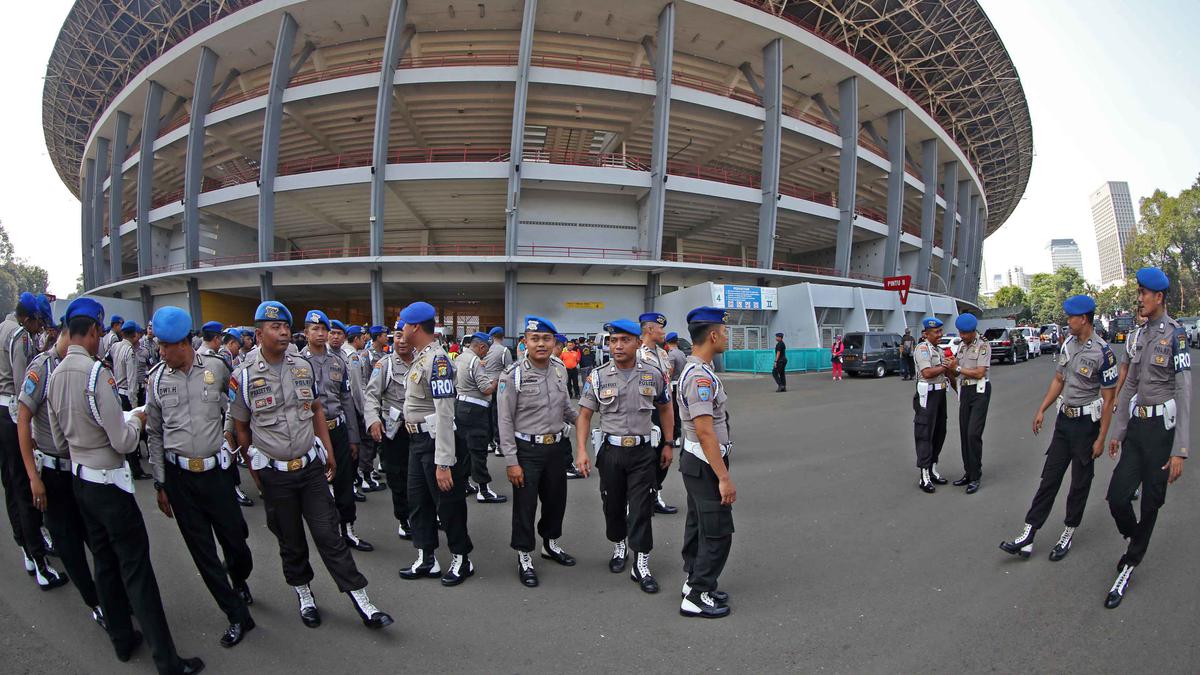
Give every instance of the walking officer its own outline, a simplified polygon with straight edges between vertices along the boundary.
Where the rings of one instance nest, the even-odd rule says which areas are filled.
[[[784,334],[780,332],[775,334],[776,342],[774,349],[775,353],[772,375],[777,385],[777,393],[782,392],[786,392],[786,381],[787,349],[784,339]]]
[[[338,511],[341,531],[348,545],[359,551],[374,551],[373,545],[357,536],[354,527],[356,516],[355,486],[357,475],[357,456],[359,440],[358,417],[352,392],[348,366],[340,353],[329,348],[328,341],[331,323],[322,310],[309,310],[305,315],[305,330],[307,344],[301,354],[313,366],[313,377],[323,410],[331,445],[326,449],[333,454],[337,469],[331,482]]]
[[[507,475],[514,488],[511,547],[518,552],[518,577],[526,587],[535,587],[539,581],[530,555],[534,549],[534,521],[540,499],[543,514],[537,524],[537,533],[542,539],[541,556],[565,566],[574,566],[577,561],[559,546],[566,505],[567,485],[564,447],[570,445],[563,432],[565,425],[575,422],[578,414],[570,402],[564,364],[552,356],[557,330],[547,319],[529,315],[525,319],[526,357],[506,368],[501,377],[498,389],[498,417],[501,449],[504,456]]]
[[[606,324],[612,361],[593,370],[585,382],[576,427],[576,466],[585,477],[589,474],[591,464],[585,444],[593,413],[599,411],[601,415],[599,430],[593,432],[593,446],[597,449],[596,466],[600,474],[600,485],[607,537],[615,545],[609,568],[612,573],[620,573],[626,568],[627,546],[637,555],[631,576],[645,593],[656,593],[660,588],[648,568],[653,539],[651,523],[656,471],[670,463],[670,450],[665,451],[661,461],[654,449],[659,439],[653,437],[650,410],[657,410],[664,425],[663,435],[668,444],[673,439],[674,431],[666,377],[655,365],[638,358],[637,347],[642,327],[626,318]]]
[[[913,398],[914,418],[914,431],[916,446],[917,466],[921,471],[918,486],[926,493],[936,492],[935,485],[944,485],[948,482],[937,471],[937,463],[946,435],[946,390],[955,374],[957,364],[954,357],[945,357],[938,343],[941,337],[943,323],[940,319],[930,316],[922,320],[922,340],[913,351],[917,380],[916,391]]]
[[[218,355],[222,342],[224,331],[224,326],[220,322],[214,321],[205,322],[201,327],[201,347],[195,350],[203,355]]]
[[[386,327],[381,325],[373,325],[368,329],[369,343],[366,349],[369,364],[372,368],[381,359],[388,354],[387,346],[388,338],[388,333]]]
[[[121,329],[125,321],[120,315],[113,315],[110,320],[110,330],[106,332],[101,339],[97,358],[102,361],[106,361],[111,370],[112,365],[109,353],[112,346],[120,342],[122,339]]]
[[[496,494],[490,487],[491,476],[487,466],[491,408],[497,381],[490,376],[481,359],[487,354],[489,338],[485,333],[477,332],[472,337],[468,347],[455,361],[457,395],[455,405],[456,443],[467,449],[471,466],[470,473],[475,486],[468,484],[467,493],[476,493],[476,501],[482,503],[504,503],[508,497]]]
[[[726,389],[710,366],[714,357],[727,349],[726,310],[712,307],[699,307],[688,313],[687,323],[694,350],[681,371],[677,400],[682,422],[683,451],[680,457],[680,468],[687,494],[687,510],[682,551],[686,576],[681,592],[680,614],[689,617],[719,618],[730,614],[728,594],[718,590],[718,578],[728,559],[734,530],[732,505],[736,499],[736,489],[730,476],[728,454],[732,445],[728,423]]]
[[[231,370],[239,366],[242,360],[241,347],[241,331],[237,328],[230,328],[221,336],[222,344],[218,352],[218,356],[225,360]]]
[[[958,373],[961,379],[959,384],[960,400],[959,411],[960,445],[964,468],[964,475],[952,484],[956,486],[965,486],[965,494],[974,494],[980,487],[982,466],[983,436],[991,393],[991,386],[988,376],[991,358],[990,342],[979,337],[977,330],[978,320],[973,314],[963,313],[956,318],[955,325],[962,340],[958,355]]]
[[[498,381],[501,374],[512,362],[512,355],[504,344],[504,329],[498,325],[487,331],[491,342],[483,359],[485,371],[492,381]],[[490,440],[497,456],[502,455],[499,445],[498,435],[497,412],[495,404],[496,395],[493,391],[492,400],[493,405],[490,414]]]
[[[140,346],[141,327],[134,320],[126,320],[121,327],[122,340],[111,346],[109,353],[109,357],[113,374],[116,381],[117,390],[124,412],[145,404],[145,381],[147,360]],[[135,480],[150,479],[151,475],[142,469],[140,448],[127,457]],[[144,432],[141,443],[145,442]]]
[[[1142,562],[1156,523],[1158,512],[1164,503],[1167,487],[1181,476],[1188,453],[1190,431],[1191,363],[1186,329],[1165,312],[1170,281],[1159,268],[1142,268],[1136,275],[1138,283],[1138,312],[1147,322],[1138,335],[1125,385],[1120,394],[1112,436],[1109,441],[1109,456],[1121,455],[1108,488],[1107,499],[1118,530],[1130,542],[1118,565],[1118,576],[1107,596],[1104,606],[1115,609],[1124,597],[1133,569]],[[1139,484],[1143,489],[1140,507],[1140,518],[1136,517],[1131,501]]]
[[[223,441],[228,400],[225,389],[232,372],[225,359],[198,354],[191,347],[191,317],[179,307],[165,306],[154,313],[162,361],[148,376],[146,402],[148,446],[159,508],[166,517],[174,519],[204,583],[230,623],[219,642],[223,647],[235,647],[255,625],[247,607],[253,601],[246,581],[254,565],[246,542],[249,532],[237,502],[228,469],[234,463]],[[213,536],[224,556],[219,558]]]
[[[289,351],[292,317],[287,307],[277,301],[264,301],[255,312],[257,348],[229,380],[230,414],[234,420],[239,449],[248,455],[251,472],[262,491],[268,527],[278,539],[284,577],[297,595],[302,622],[309,627],[318,627],[322,620],[309,584],[313,577],[304,528],[305,523],[322,559],[340,591],[348,595],[365,626],[378,629],[394,623],[392,617],[374,607],[366,592],[367,579],[357,569],[348,545],[339,527],[339,515],[328,485],[336,473],[337,462],[334,456],[320,391],[313,365],[306,357]]]
[[[412,539],[409,515],[408,486],[409,436],[405,428],[404,411],[407,378],[413,359],[412,349],[397,330],[392,353],[384,355],[373,367],[365,394],[364,421],[370,435],[379,445],[379,455],[387,486],[391,493],[394,517],[398,522],[398,537],[407,540]]]
[[[70,342],[64,357],[48,382],[46,400],[55,447],[68,447],[73,475],[72,488],[86,525],[88,541],[93,556],[97,591],[117,658],[127,662],[144,638],[149,642],[158,673],[197,673],[205,668],[201,658],[181,659],[175,650],[149,554],[149,543],[142,514],[134,497],[134,483],[125,456],[136,450],[146,417],[141,411],[123,417],[110,371],[95,358],[104,327],[104,308],[91,298],[81,297],[69,303],[64,318]],[[133,629],[131,614],[136,616],[142,632]]]
[[[221,335],[222,345],[215,356],[223,360],[231,374],[239,367],[246,357],[242,350],[242,337],[241,330],[237,328],[230,328]],[[227,424],[225,430],[227,444],[224,451],[235,459],[222,467],[233,483],[235,500],[241,507],[250,507],[254,505],[254,501],[244,493],[241,487],[241,477],[239,465],[236,459],[241,456],[233,454],[232,424]],[[227,382],[227,378],[221,382]]]
[[[670,358],[661,345],[664,337],[664,330],[667,320],[661,313],[651,312],[642,314],[639,318],[641,329],[641,344],[638,350],[638,360],[653,364],[663,375],[669,384],[673,378]],[[662,497],[661,492],[672,458],[672,451],[667,445],[667,441],[660,437],[658,444],[655,450],[659,460],[656,466],[653,499],[653,513],[670,515],[678,513],[678,508],[667,504]],[[652,424],[661,430],[663,426],[660,413],[655,408],[651,416]],[[669,399],[668,404],[673,410],[670,414],[674,420],[673,403]]]
[[[431,304],[416,301],[400,312],[403,338],[417,354],[408,374],[403,413],[409,438],[408,494],[414,547],[419,551],[417,557],[410,566],[400,571],[400,577],[407,579],[438,576],[440,569],[435,554],[439,539],[437,521],[444,527],[452,557],[440,582],[446,586],[459,585],[475,572],[468,556],[474,547],[468,534],[465,489],[470,470],[467,449],[457,444],[454,428],[454,413],[456,394],[454,370],[434,331],[436,312]]]
[[[347,363],[350,392],[353,399],[356,416],[355,425],[359,429],[360,441],[358,446],[357,473],[355,477],[355,497],[357,501],[365,501],[364,493],[385,489],[378,480],[375,465],[377,447],[367,433],[363,415],[365,407],[365,387],[370,375],[370,366],[360,354],[361,344],[356,348],[355,341],[361,342],[362,329],[358,326],[346,327],[341,321],[333,320],[329,338],[329,346],[334,352],[339,353]]]
[[[1054,431],[1041,475],[1041,481],[1025,520],[1023,530],[1014,540],[1002,542],[1000,546],[1005,552],[1027,558],[1031,555],[1033,539],[1048,517],[1068,466],[1072,470],[1071,484],[1066,507],[1065,529],[1050,554],[1050,560],[1059,561],[1069,553],[1074,531],[1081,523],[1094,472],[1094,460],[1103,453],[1105,436],[1112,418],[1119,369],[1114,355],[1106,342],[1094,333],[1095,300],[1082,294],[1066,298],[1063,307],[1071,334],[1061,345],[1054,377],[1032,423],[1033,434],[1039,433],[1043,425],[1043,413],[1053,404],[1057,410]]]

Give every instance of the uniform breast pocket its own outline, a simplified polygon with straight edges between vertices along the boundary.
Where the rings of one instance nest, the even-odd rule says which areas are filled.
[[[1080,358],[1075,367],[1075,372],[1079,375],[1086,378],[1091,378],[1097,376],[1097,361],[1089,358]]]
[[[1175,365],[1174,354],[1170,345],[1165,346],[1157,345],[1149,357],[1151,362],[1148,371],[1151,382],[1158,383],[1165,383],[1170,380],[1175,370]]]
[[[168,395],[160,398],[160,406],[165,409],[168,408],[174,408],[179,406],[180,400],[177,395]]]
[[[651,394],[639,393],[638,400],[638,409],[642,411],[655,409],[653,387],[650,393]]]
[[[528,383],[523,382],[520,389],[520,393],[523,395],[538,395],[541,391],[541,386],[538,382]]]

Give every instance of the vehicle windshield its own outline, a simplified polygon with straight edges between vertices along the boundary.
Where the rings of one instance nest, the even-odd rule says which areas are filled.
[[[1050,326],[1046,326],[1041,328],[1040,335],[1051,335],[1055,332],[1055,328]]]
[[[861,350],[863,346],[863,335],[850,335],[845,337],[843,342],[846,349],[857,349]]]
[[[991,340],[999,339],[1004,336],[1005,329],[999,328],[991,328],[986,331],[983,335],[984,339]]]
[[[1123,331],[1128,331],[1134,327],[1134,321],[1132,317],[1117,317],[1112,320],[1111,328],[1114,330]]]

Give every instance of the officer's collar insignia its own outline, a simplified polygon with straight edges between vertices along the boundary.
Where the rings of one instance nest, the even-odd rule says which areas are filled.
[[[261,361],[261,359],[258,363],[258,370],[263,371],[265,371],[267,367],[265,363],[265,362]]]
[[[278,319],[279,311],[277,307],[273,306],[268,306],[264,308],[264,315],[267,319],[272,320]]]
[[[1165,338],[1159,340],[1160,345],[1165,345],[1169,344],[1169,340]]]

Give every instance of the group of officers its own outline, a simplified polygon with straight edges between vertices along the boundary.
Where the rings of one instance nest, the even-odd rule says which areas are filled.
[[[152,478],[159,510],[174,521],[208,591],[229,620],[219,644],[233,648],[254,628],[248,580],[254,567],[242,507],[253,503],[240,488],[239,463],[247,467],[257,488],[304,626],[320,626],[305,526],[328,572],[368,628],[384,628],[395,620],[372,603],[351,552],[374,550],[354,530],[359,489],[389,489],[399,534],[416,548],[416,558],[398,571],[403,579],[438,578],[445,587],[461,584],[474,573],[465,501],[469,492],[486,504],[506,501],[489,486],[488,449],[496,440],[512,490],[511,544],[520,584],[538,586],[533,553],[562,566],[577,564],[562,544],[568,475],[598,472],[613,574],[626,571],[647,594],[660,591],[650,568],[653,513],[674,513],[661,499],[662,484],[676,450],[687,495],[680,614],[716,619],[730,614],[729,595],[717,586],[732,544],[735,489],[728,469],[730,442],[726,392],[711,363],[728,345],[724,310],[700,306],[687,315],[692,354],[664,350],[666,318],[656,312],[607,324],[609,361],[587,373],[576,410],[560,354],[566,341],[548,318],[525,317],[523,355],[514,362],[499,330],[471,335],[465,352],[452,361],[435,332],[435,309],[423,301],[402,309],[387,350],[385,331],[344,325],[316,309],[303,314],[306,342],[302,351],[292,343],[293,314],[281,302],[265,301],[255,311],[253,339],[209,321],[196,335],[188,312],[172,305],[157,309],[145,331],[133,321],[105,321],[105,308],[92,298],[77,298],[56,318],[46,297],[24,293],[0,330],[0,436],[6,506],[27,570],[47,590],[73,581],[92,617],[108,633],[118,659],[125,662],[146,641],[160,673],[196,673],[204,661],[177,655],[150,558],[147,530],[134,494],[136,478]],[[451,555],[443,567],[436,557],[442,529]],[[149,457],[149,474],[136,460],[143,445]],[[65,574],[49,565],[47,554],[61,559]],[[376,451],[383,475],[373,472]]]
[[[1070,552],[1075,531],[1080,526],[1094,475],[1095,462],[1107,449],[1111,459],[1120,456],[1105,496],[1119,533],[1128,543],[1116,566],[1118,573],[1103,602],[1106,608],[1117,608],[1126,595],[1133,570],[1142,562],[1169,484],[1179,479],[1188,454],[1191,391],[1190,356],[1186,328],[1165,312],[1170,279],[1158,268],[1148,267],[1137,271],[1137,310],[1143,324],[1126,342],[1127,358],[1120,364],[1106,341],[1094,331],[1096,300],[1083,294],[1067,298],[1063,304],[1070,331],[1057,356],[1055,374],[1031,424],[1034,435],[1042,430],[1045,412],[1054,407],[1056,418],[1039,485],[1019,535],[999,545],[1004,552],[1029,559],[1036,533],[1045,525],[1068,467],[1071,471],[1064,530],[1048,556],[1051,561],[1061,561]],[[919,489],[931,494],[946,482],[936,466],[946,435],[947,388],[959,392],[959,421],[964,475],[953,483],[971,495],[979,489],[982,472],[982,438],[992,388],[988,376],[991,358],[989,343],[978,335],[976,317],[962,313],[955,322],[962,341],[956,356],[945,356],[939,344],[943,323],[934,316],[922,320],[922,340],[913,351],[917,381],[913,402]],[[1132,503],[1140,498],[1140,513],[1136,513]]]

